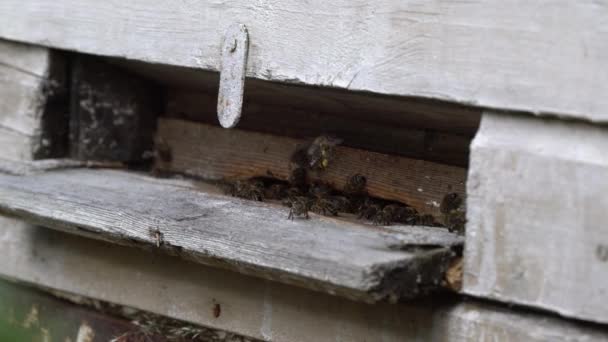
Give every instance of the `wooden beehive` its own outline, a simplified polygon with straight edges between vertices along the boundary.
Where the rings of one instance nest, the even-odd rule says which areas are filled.
[[[607,338],[608,231],[602,228],[608,207],[607,178],[608,69],[605,61],[608,8],[597,1],[424,3],[386,1],[274,2],[254,5],[243,1],[226,3],[133,1],[123,7],[93,0],[44,2],[4,0],[0,7],[0,161],[0,235],[0,276],[42,288],[134,308],[253,339],[277,341],[473,340],[487,338],[510,340],[602,340]],[[327,167],[306,170],[306,187],[323,181],[342,197],[347,180],[356,173],[367,177],[366,194],[386,206],[397,203],[416,209],[418,219],[408,223],[378,220],[356,212],[291,219],[292,212],[278,200],[255,201],[230,196],[229,184],[261,178],[292,184],[295,152],[309,147],[313,138],[326,135],[340,138]],[[226,28],[239,23],[247,26],[250,41],[241,120],[234,129],[220,128],[216,114],[222,41]],[[449,192],[466,198],[466,232],[462,235],[440,226],[447,222],[439,204]],[[3,285],[10,292],[29,294],[23,287]],[[98,322],[94,329],[110,329]]]

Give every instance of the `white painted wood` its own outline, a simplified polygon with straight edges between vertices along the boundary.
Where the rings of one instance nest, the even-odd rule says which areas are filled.
[[[504,108],[587,119],[598,122],[608,122],[608,45],[606,37],[608,30],[608,5],[602,1],[590,0],[574,1],[564,0],[446,1],[352,0],[323,1],[210,1],[136,0],[125,3],[91,0],[3,0],[0,4],[1,20],[0,37],[88,53],[218,71],[220,66],[220,46],[224,32],[233,22],[247,25],[252,39],[247,76],[267,80],[333,87],[387,94],[427,97],[495,108]]]
[[[608,324],[608,257],[608,230],[605,226],[608,216],[608,129],[580,123],[489,113],[484,114],[479,132],[472,143],[469,176],[467,183],[467,226],[465,250],[464,293],[551,310],[563,315]]]
[[[0,276],[92,298],[134,307],[213,328],[225,330],[268,341],[302,342],[306,341],[325,342],[347,341],[351,342],[378,341],[388,342],[417,341],[601,341],[608,339],[608,329],[596,326],[588,326],[566,320],[474,301],[458,302],[444,299],[426,302],[368,305],[199,265],[154,253],[103,243],[42,228],[36,228],[11,219],[0,218]],[[212,311],[216,303],[221,305],[221,315],[215,319]]]
[[[49,71],[48,67],[49,63],[49,49],[41,46],[26,44],[4,40],[0,40],[0,65],[21,71],[24,73],[40,77],[47,77]]]
[[[41,143],[41,129],[43,109],[45,101],[44,88],[50,67],[50,54],[49,49],[45,48],[21,44],[0,40],[0,147],[0,158],[19,160],[31,160]]]
[[[122,171],[78,169],[48,172],[24,176],[0,175],[0,213],[21,217],[29,222],[120,244],[156,249],[204,264],[221,267],[256,276],[367,302],[390,301],[421,296],[439,288],[450,262],[456,255],[449,248],[461,246],[462,238],[443,229],[424,227],[406,227],[386,229],[316,216],[308,220],[289,220],[287,207],[238,199],[204,191],[203,185],[185,181],[178,183]]]

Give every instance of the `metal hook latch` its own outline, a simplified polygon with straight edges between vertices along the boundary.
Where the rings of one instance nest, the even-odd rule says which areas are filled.
[[[227,128],[235,127],[239,121],[241,116],[243,102],[245,77],[249,45],[248,31],[245,25],[241,24],[234,24],[228,28],[225,34],[221,50],[221,63],[219,92],[217,106],[217,113],[219,121],[222,127]]]

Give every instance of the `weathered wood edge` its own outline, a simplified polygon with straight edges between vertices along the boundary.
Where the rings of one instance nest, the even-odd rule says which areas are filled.
[[[495,340],[518,341],[605,341],[608,336],[608,329],[604,326],[591,325],[472,299],[458,301],[453,298],[434,297],[427,301],[402,303],[396,305],[380,304],[370,305],[250,277],[219,269],[199,265],[163,255],[105,243],[29,225],[17,220],[0,217],[0,249],[5,254],[0,260],[0,276],[94,299],[125,305],[206,326],[268,341],[302,342],[307,341],[325,342],[346,341],[360,342],[381,340],[387,342],[416,341],[472,341]],[[215,317],[213,308],[217,304],[221,304],[221,316]]]
[[[608,81],[605,65],[607,45],[603,43],[608,7],[603,3],[591,0],[572,2],[567,0],[534,2],[505,1],[498,3],[478,2],[416,3],[387,0],[378,2],[342,0],[328,4],[320,1],[305,5],[299,2],[250,6],[246,0],[227,3],[131,1],[127,7],[120,8],[94,0],[82,1],[68,0],[49,2],[37,0],[4,0],[0,5],[0,13],[4,13],[0,37],[80,52],[219,71],[220,40],[226,28],[233,22],[245,23],[250,30],[252,43],[248,66],[248,76],[262,79],[380,93],[441,99],[485,107],[573,117],[604,123],[608,122],[606,93]],[[98,27],[116,27],[110,31]]]
[[[0,213],[21,218],[32,223],[114,243],[155,249],[201,263],[221,267],[256,276],[368,302],[405,299],[419,296],[438,289],[451,260],[455,255],[449,247],[461,244],[461,238],[441,229],[412,227],[399,233],[318,219],[305,222],[291,222],[286,219],[284,208],[276,208],[263,204],[248,204],[242,201],[221,196],[214,198],[199,191],[188,190],[183,186],[171,186],[160,180],[117,171],[72,170],[51,172],[29,176],[0,176]],[[187,211],[169,209],[164,213],[158,212],[159,204],[149,198],[171,197],[161,205],[179,207],[180,196],[175,193],[189,194],[183,198]],[[122,179],[113,189],[100,191],[106,183]],[[229,215],[243,216],[243,220],[231,221]],[[419,240],[421,230],[429,230],[424,239]],[[249,235],[247,227],[253,228],[254,232]],[[192,208],[194,202],[202,208]],[[154,186],[157,191],[148,191]],[[128,208],[134,202],[136,207]]]
[[[8,158],[18,160],[29,160],[33,159],[57,157],[64,155],[67,149],[67,128],[68,122],[67,111],[66,61],[62,53],[38,46],[23,44],[0,40],[0,140],[3,148],[0,152],[0,158]]]
[[[463,285],[463,292],[475,296],[549,310],[565,316],[606,324],[608,320],[608,308],[605,304],[608,300],[608,232],[603,224],[608,220],[608,153],[608,129],[586,123],[544,119],[489,111],[484,113],[480,130],[472,143],[467,193],[467,225],[464,257],[465,263]]]
[[[0,158],[0,174],[6,174],[16,176],[22,176],[35,174],[49,171],[66,169],[87,168],[115,168],[117,169],[124,168],[124,164],[120,162],[108,161],[99,161],[77,160],[67,158],[51,159],[45,159],[29,161],[18,161]]]

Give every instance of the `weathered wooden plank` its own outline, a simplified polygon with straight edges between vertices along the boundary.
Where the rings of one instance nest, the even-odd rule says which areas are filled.
[[[172,157],[170,161],[159,161],[156,166],[163,170],[177,172],[213,180],[244,178],[256,176],[272,176],[286,181],[290,174],[290,161],[294,152],[306,144],[305,140],[237,130],[228,130],[208,125],[172,119],[161,119],[159,121],[158,135],[170,148]],[[428,213],[440,216],[439,205],[445,194],[452,192],[464,194],[466,169],[452,166],[338,146],[328,168],[320,173],[310,172],[309,177],[329,182],[341,190],[350,176],[358,173],[367,177],[367,191],[373,196],[401,201],[424,213]]]
[[[299,86],[290,92],[280,90],[279,85],[275,88],[256,86],[247,92],[249,99],[243,109],[242,117],[238,125],[239,129],[249,130],[298,138],[308,138],[328,134],[338,136],[348,142],[349,146],[382,153],[402,155],[407,157],[464,167],[468,166],[468,154],[470,142],[479,125],[470,109],[466,114],[459,113],[460,107],[439,104],[435,107],[418,101],[380,100],[368,97],[368,101],[361,101],[358,97],[341,94],[330,94],[318,89],[314,93]],[[217,105],[217,91],[208,93],[187,91],[173,88],[168,93],[166,113],[168,117],[217,125],[217,113],[214,109]],[[290,103],[283,103],[265,98],[264,90],[273,93],[273,98],[290,99]],[[329,104],[321,103],[320,98],[330,98]],[[373,122],[365,117],[372,113],[375,113]],[[299,97],[309,97],[308,102],[301,101]]]
[[[29,0],[4,0],[0,5],[4,25],[0,28],[0,37],[77,51],[217,71],[220,65],[220,46],[225,29],[233,23],[246,23],[252,38],[248,62],[248,76],[261,79],[397,95],[435,98],[495,108],[506,108],[544,114],[550,113],[600,122],[608,122],[608,69],[606,63],[608,44],[604,44],[608,21],[608,6],[603,2],[593,0],[575,1],[564,0],[535,2],[515,0],[502,1],[424,2],[385,0],[380,1],[358,0],[251,3],[246,0],[233,1],[189,2],[137,0],[121,6],[111,2],[72,0],[53,1]]]
[[[369,305],[262,280],[196,264],[154,253],[103,243],[42,228],[31,227],[15,220],[0,218],[0,250],[4,251],[0,263],[0,275],[98,299],[130,306],[217,329],[233,332],[267,341],[288,342],[316,341],[321,342],[350,341],[354,342],[373,341],[399,342],[409,341],[604,341],[608,336],[606,327],[591,326],[563,319],[472,300],[458,302],[443,297],[427,302],[411,302],[394,305],[382,304]],[[216,304],[221,305],[221,315],[216,317],[213,310]]]
[[[4,41],[0,41],[0,141],[4,147],[0,153],[0,158],[4,158],[16,160],[29,160],[46,157],[57,157],[66,152],[67,132],[67,117],[65,117],[65,103],[66,95],[64,75],[65,67],[62,57],[49,49]]]
[[[151,149],[156,116],[162,111],[161,93],[153,83],[141,79],[123,70],[88,56],[79,56],[74,58],[71,76],[70,133],[70,146],[72,158],[86,160],[141,161],[145,152]]]
[[[27,175],[56,170],[82,168],[116,168],[118,169],[125,168],[124,164],[119,162],[95,161],[84,161],[69,159],[46,159],[31,161],[18,161],[3,159],[0,158],[0,173],[12,175]]]
[[[365,226],[317,216],[309,220],[288,220],[286,208],[269,204],[252,202],[208,193],[187,182],[176,183],[121,171],[99,170],[64,170],[26,176],[0,176],[0,213],[21,217],[30,222],[100,239],[157,249],[203,263],[226,268],[253,275],[369,302],[416,297],[438,288],[451,259],[455,254],[449,248],[461,244],[461,238],[440,228],[410,227],[398,231]]]
[[[480,130],[472,145],[468,184],[466,248],[465,253],[464,292],[478,296],[533,306],[554,311],[566,316],[604,323],[608,323],[608,308],[604,303],[608,302],[608,231],[602,225],[608,218],[608,152],[608,130],[604,127],[598,127],[585,124],[497,114],[488,112],[484,114]]]

